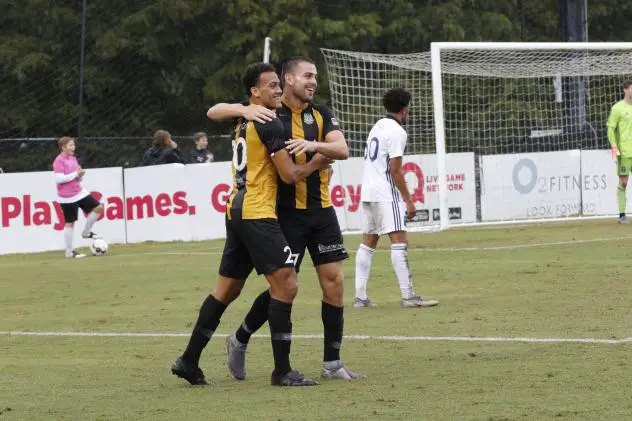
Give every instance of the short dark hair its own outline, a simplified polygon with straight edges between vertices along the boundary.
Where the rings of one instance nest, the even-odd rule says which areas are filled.
[[[624,81],[623,85],[623,89],[628,89],[631,85],[632,87],[632,80],[628,80]]]
[[[204,137],[208,137],[206,133],[204,132],[195,132],[193,136],[195,142],[199,141],[200,139]]]
[[[411,100],[411,94],[407,91],[401,88],[396,88],[388,90],[384,95],[383,98],[383,105],[387,112],[393,113],[397,113],[410,104]]]
[[[281,80],[284,81],[285,75],[288,73],[293,73],[298,65],[299,64],[305,62],[315,64],[313,60],[305,56],[294,56],[287,59],[283,62],[281,76]]]
[[[158,147],[162,147],[167,146],[167,140],[171,139],[171,136],[169,132],[165,130],[158,130],[153,134],[154,146]]]
[[[275,68],[272,64],[260,62],[258,63],[254,63],[250,65],[246,68],[242,77],[242,82],[245,89],[248,97],[252,96],[251,95],[251,88],[258,85],[261,74],[269,72],[276,72]]]

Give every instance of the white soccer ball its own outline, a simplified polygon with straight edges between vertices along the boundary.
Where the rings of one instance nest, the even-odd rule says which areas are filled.
[[[106,254],[108,250],[108,244],[104,239],[100,238],[96,238],[91,242],[90,247],[91,254],[94,256],[101,256]]]

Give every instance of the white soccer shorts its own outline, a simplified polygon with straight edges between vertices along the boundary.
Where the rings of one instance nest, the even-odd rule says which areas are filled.
[[[406,207],[404,202],[362,202],[363,215],[362,230],[363,234],[373,234],[382,235],[400,231],[406,231]]]

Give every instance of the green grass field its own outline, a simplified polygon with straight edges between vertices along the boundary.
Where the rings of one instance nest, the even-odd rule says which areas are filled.
[[[170,374],[169,366],[183,349],[200,304],[214,285],[223,242],[112,245],[108,256],[69,261],[60,253],[0,256],[0,402],[0,421],[11,420],[570,420],[632,420],[630,388],[632,384],[630,299],[632,292],[632,227],[620,226],[611,220],[454,230],[411,236],[410,260],[417,293],[441,300],[439,307],[426,309],[400,309],[398,286],[391,269],[389,252],[376,253],[368,294],[380,307],[373,309],[346,309],[343,360],[353,369],[370,375],[366,380],[354,382],[330,381],[313,388],[284,389],[269,386],[272,359],[268,337],[254,337],[248,353],[248,379],[240,383],[229,377],[225,364],[224,336],[238,326],[254,298],[264,287],[265,279],[251,276],[241,297],[226,311],[217,334],[202,356],[201,365],[213,386],[193,389]],[[319,288],[312,268],[306,265],[300,277],[300,291],[293,311],[294,335],[322,335]],[[307,375],[318,377],[322,358],[322,339],[296,337],[292,346],[293,365]],[[183,336],[22,336],[10,332],[176,333]],[[354,258],[345,265],[346,302],[351,303],[354,293]],[[611,340],[607,342],[521,341],[510,338]],[[345,241],[353,256],[360,237],[348,236]],[[388,241],[380,245],[386,252]]]

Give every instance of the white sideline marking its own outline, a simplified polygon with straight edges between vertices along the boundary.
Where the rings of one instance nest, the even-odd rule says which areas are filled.
[[[566,245],[584,244],[614,241],[632,240],[632,236],[627,236],[625,237],[620,237],[602,238],[578,240],[572,240],[552,242],[547,242],[527,244],[505,245],[474,247],[452,248],[422,248],[418,247],[409,249],[409,251],[489,251],[506,250],[530,248],[545,247],[551,246]],[[389,251],[387,250],[376,250],[379,251]]]
[[[464,342],[502,342],[525,343],[563,343],[612,344],[612,345],[632,343],[632,337],[621,339],[575,338],[541,338],[519,337],[471,337],[449,336],[384,336],[362,335],[348,335],[343,338],[349,340],[372,341],[431,341]],[[160,338],[167,337],[189,337],[190,333],[162,333],[158,332],[152,333],[118,332],[40,332],[18,331],[0,331],[0,336],[24,336],[85,337],[156,337]],[[323,335],[302,335],[292,335],[293,339],[323,339]],[[265,338],[269,338],[269,335],[254,335],[254,337]],[[225,337],[230,336],[227,334],[215,334],[216,337]]]
[[[565,245],[574,245],[616,241],[632,240],[632,236],[625,236],[623,237],[616,237],[560,241],[554,242],[545,242],[526,244],[500,245],[492,246],[470,247],[436,248],[413,247],[408,249],[409,252],[450,252],[473,251],[498,251],[520,249],[545,247]],[[186,255],[195,256],[222,255],[222,251],[193,251],[189,252],[155,252],[131,253],[116,255],[112,255],[111,257],[139,256],[144,255],[167,255],[182,256]],[[378,249],[374,252],[390,252],[390,250],[382,249]]]

